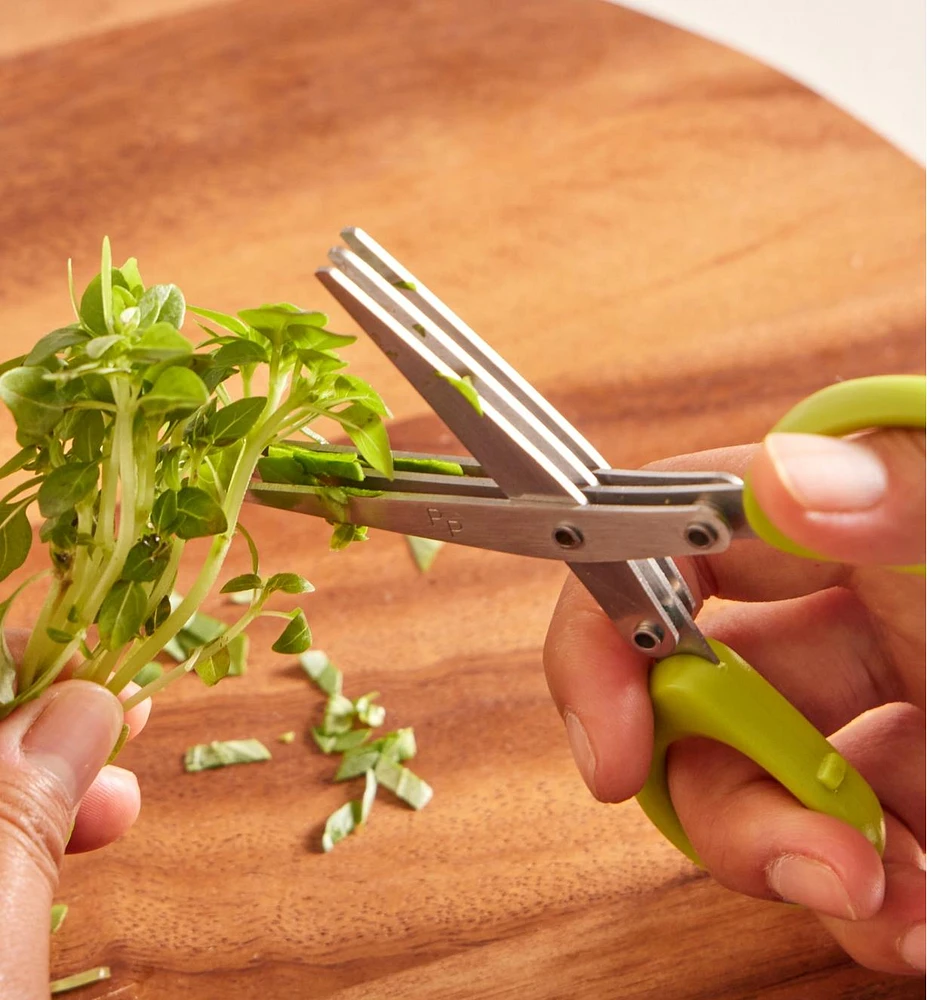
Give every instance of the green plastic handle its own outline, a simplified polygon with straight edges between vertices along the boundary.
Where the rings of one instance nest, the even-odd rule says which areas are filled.
[[[650,690],[655,716],[654,752],[648,780],[637,798],[648,817],[674,845],[696,863],[701,863],[674,810],[667,783],[666,752],[674,741],[689,736],[703,736],[727,744],[753,760],[792,793],[804,806],[847,822],[862,832],[881,854],[886,833],[880,801],[859,773],[834,749],[824,736],[761,675],[729,648],[714,640],[707,640],[721,662],[717,665],[699,656],[678,653],[655,664],[650,674]]]
[[[924,376],[874,376],[834,384],[806,398],[785,415],[770,432],[810,433],[837,436],[879,427],[899,427],[924,428],[927,409],[927,395]],[[744,483],[743,506],[747,520],[756,535],[772,546],[793,554],[822,561],[829,558],[796,544],[775,527],[759,506],[747,478]],[[893,567],[900,572],[924,574],[924,566]]]

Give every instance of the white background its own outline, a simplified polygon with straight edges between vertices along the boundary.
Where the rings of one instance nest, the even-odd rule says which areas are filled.
[[[927,3],[923,0],[610,0],[624,6],[676,24],[748,54],[795,78],[863,121],[923,165],[925,161],[925,87],[927,83]]]

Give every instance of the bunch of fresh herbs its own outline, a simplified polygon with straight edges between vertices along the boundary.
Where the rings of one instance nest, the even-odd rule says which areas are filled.
[[[76,653],[82,658],[75,675],[104,685],[117,694],[136,676],[143,686],[124,703],[129,708],[192,669],[209,685],[228,675],[246,627],[259,616],[277,615],[288,622],[272,648],[293,655],[308,649],[312,638],[303,611],[270,611],[265,604],[274,593],[303,594],[313,587],[295,572],[261,576],[256,545],[237,520],[253,474],[281,441],[300,432],[321,441],[309,425],[327,417],[347,433],[358,451],[349,464],[355,481],[361,463],[391,477],[392,457],[383,421],[387,408],[369,384],[346,372],[337,351],[355,339],[328,331],[326,315],[282,302],[230,314],[186,307],[182,292],[173,284],[144,285],[135,258],[113,267],[109,242],[104,239],[101,269],[77,300],[70,280],[75,322],[43,336],[28,354],[0,367],[0,395],[16,421],[19,450],[0,469],[0,478],[17,477],[0,502],[0,580],[24,564],[34,539],[28,513],[36,507],[42,520],[38,538],[48,546],[51,568],[39,574],[48,591],[21,663],[14,663],[2,637],[3,621],[20,592],[38,579],[31,576],[0,604],[0,718],[48,687]],[[251,553],[251,571],[226,582],[221,591],[248,595],[239,620],[207,637],[187,627],[216,583],[236,533],[243,538]],[[212,541],[183,597],[172,599],[188,540],[207,537]],[[311,481],[330,503],[335,521],[344,493],[320,467]],[[182,654],[177,666],[160,672],[146,666],[163,650]],[[207,335],[196,347],[181,331],[190,312]],[[362,529],[338,525],[333,543],[338,547],[364,535]]]

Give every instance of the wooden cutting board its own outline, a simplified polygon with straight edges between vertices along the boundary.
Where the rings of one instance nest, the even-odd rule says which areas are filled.
[[[839,376],[923,370],[923,171],[871,133],[809,92],[753,61],[666,26],[593,0],[295,0],[223,2],[59,0],[4,9],[0,189],[0,311],[5,356],[69,319],[64,263],[72,255],[79,281],[94,273],[102,234],[111,235],[117,257],[138,255],[146,280],[175,280],[193,301],[229,311],[280,299],[331,309],[311,274],[343,225],[361,224],[404,260],[564,411],[617,466],[757,438],[794,400]],[[53,948],[56,975],[107,962],[114,979],[81,995],[92,998],[595,998],[831,1000],[922,996],[922,984],[855,968],[807,914],[731,895],[689,865],[642,818],[635,804],[599,806],[582,790],[539,665],[545,627],[565,571],[557,565],[446,548],[429,575],[419,576],[400,538],[379,536],[340,555],[326,551],[326,525],[259,509],[245,519],[263,551],[264,569],[305,572],[319,589],[304,602],[318,641],[346,672],[349,693],[380,690],[392,724],[414,725],[421,749],[415,768],[436,787],[435,801],[421,814],[378,803],[367,830],[326,857],[315,849],[322,820],[349,795],[330,781],[333,764],[304,743],[274,744],[280,731],[305,732],[322,704],[290,660],[268,652],[274,628],[254,628],[252,671],[207,692],[191,679],[160,698],[147,733],[123,754],[141,780],[145,809],[130,837],[98,855],[68,859],[59,894],[72,911]],[[395,446],[448,450],[451,437],[370,343],[351,348],[358,373],[372,380],[393,404]],[[248,736],[273,745],[272,763],[185,776],[180,756],[192,742]],[[216,598],[206,609],[227,618],[235,609]]]

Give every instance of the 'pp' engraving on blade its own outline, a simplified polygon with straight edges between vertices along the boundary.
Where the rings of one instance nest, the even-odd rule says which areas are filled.
[[[462,520],[457,517],[446,517],[438,507],[429,507],[426,511],[427,515],[432,526],[437,528],[443,524],[446,528],[450,537],[453,538],[463,533],[464,527]]]

